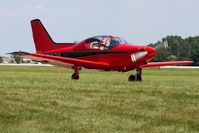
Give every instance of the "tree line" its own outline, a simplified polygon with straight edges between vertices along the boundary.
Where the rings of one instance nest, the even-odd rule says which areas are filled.
[[[153,44],[149,44],[149,46],[157,48],[156,52],[157,50],[156,57],[151,61],[168,61],[185,60],[189,60],[194,62],[193,66],[194,65],[199,65],[199,36],[185,38],[184,40],[181,36],[168,36],[164,38],[163,37],[162,41],[159,41]],[[168,46],[167,48],[162,47],[158,47],[158,45],[162,44],[163,46],[162,42],[167,42]]]

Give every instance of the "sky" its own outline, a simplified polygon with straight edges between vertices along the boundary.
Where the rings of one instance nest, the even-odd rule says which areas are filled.
[[[0,37],[1,41],[0,46],[0,55],[15,51],[35,52],[35,48],[32,36],[30,21],[37,18],[41,20],[48,32],[55,42],[67,42],[80,41],[89,37],[100,35],[112,35],[121,37],[133,44],[146,45],[157,42],[168,35],[179,35],[183,37],[195,36],[199,35],[199,7],[198,9],[199,0],[61,0],[57,1],[53,0],[0,0]]]

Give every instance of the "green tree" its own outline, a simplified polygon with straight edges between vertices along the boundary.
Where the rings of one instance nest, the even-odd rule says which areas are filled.
[[[16,56],[17,55],[12,55],[11,57],[13,60],[14,61],[19,64],[21,63],[21,58]]]
[[[191,50],[191,58],[193,62],[194,60],[194,65],[199,65],[199,36],[195,37],[190,37],[186,39],[186,42],[191,46],[190,50],[191,48],[190,52]]]
[[[1,55],[0,57],[0,63],[4,62],[3,61],[3,57]]]
[[[149,44],[149,46],[151,46],[157,48],[156,57],[152,60],[155,61],[159,61],[176,60],[193,60],[195,65],[199,65],[199,36],[194,37],[190,37],[183,39],[182,37],[178,36],[166,36],[168,37],[161,39],[167,41],[169,46],[167,49],[159,48],[158,47],[158,43],[160,43],[160,41],[157,41],[159,42],[153,44]]]

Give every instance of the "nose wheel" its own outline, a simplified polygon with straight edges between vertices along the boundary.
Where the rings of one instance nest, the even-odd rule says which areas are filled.
[[[135,76],[134,75],[130,75],[128,79],[130,81],[135,81]]]
[[[142,68],[136,68],[136,75],[134,76],[135,75],[130,75],[128,79],[130,81],[142,81]]]

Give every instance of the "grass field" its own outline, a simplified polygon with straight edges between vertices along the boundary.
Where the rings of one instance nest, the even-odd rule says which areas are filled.
[[[0,132],[7,132],[11,133],[22,132],[22,133],[33,132],[39,133],[40,132],[85,132],[111,133],[136,132],[148,132],[152,133],[157,132],[179,133],[184,132],[199,132],[199,70],[195,69],[147,69],[143,70],[143,82],[128,82],[127,80],[129,75],[136,72],[123,73],[111,72],[104,72],[85,70],[81,71],[80,81],[72,81],[70,78],[72,71],[68,69],[61,69],[61,75],[57,75],[57,67],[38,67],[4,66],[0,66]]]

